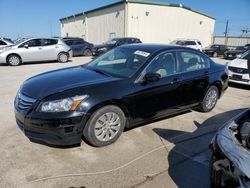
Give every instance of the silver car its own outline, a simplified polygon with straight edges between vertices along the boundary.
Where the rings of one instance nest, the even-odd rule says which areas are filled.
[[[13,45],[13,43],[10,39],[6,38],[0,38],[0,47]]]
[[[17,43],[12,46],[9,46],[0,48],[0,63],[6,63],[12,66],[16,66],[20,65],[24,62],[46,61],[58,60],[58,61],[63,63],[68,61],[72,56],[72,51],[70,47],[64,43],[61,39],[49,38],[29,38],[31,39],[26,39],[18,41]]]

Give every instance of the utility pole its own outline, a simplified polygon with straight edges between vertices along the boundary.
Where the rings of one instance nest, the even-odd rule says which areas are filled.
[[[224,33],[225,35],[225,45],[227,45],[228,41],[228,25],[229,21],[227,19],[225,31]]]

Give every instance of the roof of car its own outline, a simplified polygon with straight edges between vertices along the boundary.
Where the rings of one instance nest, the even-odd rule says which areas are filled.
[[[152,53],[163,50],[180,49],[185,49],[192,50],[196,51],[193,49],[181,46],[175,45],[156,44],[147,44],[138,43],[134,44],[131,44],[120,46],[123,47],[136,50],[144,51],[150,53]]]

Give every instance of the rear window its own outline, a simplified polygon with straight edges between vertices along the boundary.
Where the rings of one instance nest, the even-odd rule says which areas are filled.
[[[4,41],[0,40],[0,45],[6,45],[6,43]]]

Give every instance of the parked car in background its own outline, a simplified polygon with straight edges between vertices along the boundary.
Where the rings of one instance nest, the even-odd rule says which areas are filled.
[[[228,86],[228,76],[224,65],[216,64],[208,57],[201,52],[190,48],[164,45],[134,44],[117,47],[98,57],[89,63],[84,65],[67,68],[41,74],[26,80],[20,89],[15,99],[15,115],[17,124],[32,141],[37,141],[55,145],[69,145],[80,144],[83,136],[91,145],[99,147],[108,145],[116,141],[123,131],[125,127],[128,128],[167,116],[194,108],[198,108],[204,112],[210,112],[215,106],[218,99],[222,97]]]
[[[239,46],[235,48],[236,49],[226,51],[225,54],[224,53],[226,59],[234,59],[238,57],[242,54],[246,52],[246,51],[250,49],[250,46]]]
[[[250,109],[246,109],[238,115],[227,122],[215,135],[210,146],[212,152],[212,156],[210,160],[211,187],[216,188],[250,188],[250,170],[249,166],[250,162]]]
[[[92,53],[91,49],[93,48],[93,44],[89,43],[83,39],[82,38],[72,37],[64,37],[66,38],[62,38],[65,43],[69,46],[70,46],[73,52],[73,56],[77,56],[81,55],[86,56],[91,56],[92,54]]]
[[[108,41],[103,44],[99,45],[95,45],[92,49],[92,52],[93,56],[97,56],[106,52],[116,47],[127,44],[140,43],[141,43],[141,40],[137,38],[114,38]]]
[[[245,46],[248,47],[250,47],[250,44],[246,44]]]
[[[224,53],[228,50],[230,50],[224,45],[215,44],[213,45],[212,45],[209,47],[203,50],[203,52],[209,56],[215,57],[223,55],[224,57]]]
[[[25,62],[46,61],[57,60],[60,62],[67,62],[72,56],[72,51],[70,47],[64,43],[61,39],[49,38],[32,38],[28,39],[20,40],[14,45],[9,47],[6,47],[4,50],[0,51],[0,63],[7,63],[8,65],[15,66],[21,65],[24,61]]]
[[[198,50],[202,51],[202,45],[200,41],[198,40],[193,40],[189,39],[187,40],[175,40],[171,42],[171,44],[178,45],[179,45],[192,48]]]
[[[250,79],[249,75],[247,62],[250,58],[250,50],[248,50],[248,51],[241,55],[242,56],[238,58],[233,60],[227,64],[228,71],[229,77],[229,81],[232,82],[246,85],[250,85]]]
[[[0,38],[0,47],[6,46],[13,45],[13,41],[12,43],[11,39],[5,38]]]

